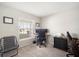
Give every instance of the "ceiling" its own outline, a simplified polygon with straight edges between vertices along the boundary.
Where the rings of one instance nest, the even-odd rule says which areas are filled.
[[[65,10],[69,8],[78,7],[79,5],[79,3],[77,2],[72,2],[74,3],[70,2],[1,2],[0,4],[1,4],[15,8],[23,11],[31,14],[38,17],[42,17],[50,15],[61,11]]]

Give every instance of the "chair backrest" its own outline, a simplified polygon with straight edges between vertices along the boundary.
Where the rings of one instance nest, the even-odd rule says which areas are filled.
[[[46,37],[47,29],[38,29],[37,28],[36,33],[38,33],[38,37],[42,37],[42,38]]]
[[[7,51],[14,48],[18,46],[17,38],[14,36],[6,36],[8,37],[3,37],[3,50],[6,51]]]
[[[69,52],[75,55],[75,56],[78,55],[79,56],[77,49],[78,49],[77,44],[76,45],[77,39],[76,38],[72,38],[69,32],[67,32],[67,36],[69,41],[68,43],[69,43],[71,47],[68,49],[71,49],[71,52]]]

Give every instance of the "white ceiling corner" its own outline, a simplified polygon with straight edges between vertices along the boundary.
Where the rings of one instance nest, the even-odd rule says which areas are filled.
[[[74,3],[70,2],[2,2],[1,4],[9,6],[23,11],[26,12],[27,12],[33,15],[40,17],[42,17],[53,14],[57,12],[59,12],[65,9],[73,7],[79,6],[79,3],[73,2]]]

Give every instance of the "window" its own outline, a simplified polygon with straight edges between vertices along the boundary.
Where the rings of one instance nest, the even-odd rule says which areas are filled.
[[[31,22],[20,22],[18,23],[19,31],[19,35],[20,39],[27,38],[31,36]]]

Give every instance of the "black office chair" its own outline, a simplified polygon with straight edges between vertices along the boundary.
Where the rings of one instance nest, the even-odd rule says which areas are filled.
[[[37,37],[37,46],[38,44],[40,48],[42,44],[43,45],[46,47],[46,41],[47,43],[46,38],[47,29],[37,29],[36,32],[38,34]]]
[[[18,54],[18,49],[19,45],[17,41],[17,38],[14,36],[6,36],[8,37],[4,37],[0,39],[0,44],[1,48],[0,46],[0,53],[2,58],[6,52],[7,53],[11,51],[16,50],[16,53],[11,55],[13,56]]]
[[[72,38],[69,32],[67,32],[68,42],[68,50],[69,54],[66,54],[67,57],[72,56],[72,55],[76,57],[79,57],[79,53],[78,46],[76,43],[78,39],[76,38]]]

